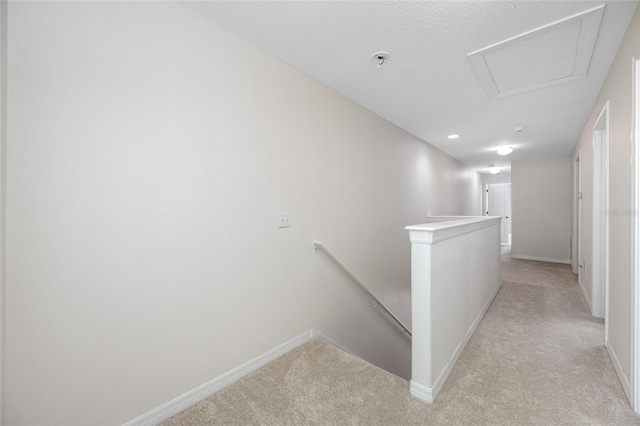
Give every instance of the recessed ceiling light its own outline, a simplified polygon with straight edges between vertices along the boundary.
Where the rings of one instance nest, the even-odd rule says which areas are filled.
[[[494,165],[490,165],[489,168],[489,173],[492,174],[496,174],[500,173],[500,169]]]
[[[499,150],[496,151],[498,155],[503,155],[501,156],[508,155],[513,152],[513,148],[510,146],[503,146],[497,149]]]
[[[459,135],[457,134],[450,134],[452,135],[448,135],[448,139],[455,139],[459,138]]]

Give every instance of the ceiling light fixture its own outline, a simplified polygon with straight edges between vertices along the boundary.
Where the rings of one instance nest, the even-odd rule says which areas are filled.
[[[489,173],[492,174],[496,174],[500,173],[500,169],[494,165],[489,165]]]
[[[524,131],[525,127],[523,126],[518,126],[514,128],[514,132],[516,133],[520,133],[520,132]]]
[[[372,57],[372,60],[379,68],[389,60],[389,55],[388,53],[383,51],[379,51],[379,52],[374,53]]]
[[[510,146],[502,146],[497,149],[497,154],[503,156],[508,155],[513,152],[513,148]]]
[[[459,135],[457,134],[450,134],[452,135],[448,135],[448,139],[455,139],[459,138]]]

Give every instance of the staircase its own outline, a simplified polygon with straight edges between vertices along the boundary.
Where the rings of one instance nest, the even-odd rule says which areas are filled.
[[[384,425],[417,423],[430,410],[428,406],[410,396],[407,381],[322,341],[314,339],[290,352],[232,385],[164,422],[162,426],[257,424],[265,425],[340,424]]]
[[[322,341],[311,340],[164,422],[165,426],[218,425],[452,425],[640,425],[640,418],[631,409],[602,343],[603,323],[593,320],[584,303],[574,275],[567,265],[511,259],[503,259],[502,288],[467,345],[434,403],[429,405],[411,396],[408,382]]]

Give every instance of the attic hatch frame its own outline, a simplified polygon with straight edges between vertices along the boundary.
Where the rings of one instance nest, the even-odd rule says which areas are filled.
[[[586,77],[604,11],[605,5],[601,5],[596,7],[537,28],[467,54],[469,60],[481,83],[490,97],[496,99],[524,92],[571,81]],[[537,83],[501,92],[496,81],[493,73],[486,59],[487,55],[513,45],[524,42],[578,22],[581,24],[573,72],[571,75]]]

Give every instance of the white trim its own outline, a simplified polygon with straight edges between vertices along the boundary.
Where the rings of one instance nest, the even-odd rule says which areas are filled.
[[[640,413],[640,258],[640,144],[640,61],[633,57],[633,92],[634,102],[632,106],[633,116],[633,164],[632,198],[633,214],[632,221],[633,232],[632,245],[632,256],[633,298],[631,331],[633,340],[631,365],[632,369],[632,391],[631,405],[636,413]]]
[[[416,398],[429,403],[433,403],[434,397],[432,393],[432,389],[411,380],[409,389],[412,396]]]
[[[6,209],[7,141],[7,49],[8,1],[0,1],[0,425],[6,424],[6,391],[5,387],[6,379],[6,262]]]
[[[483,191],[483,205],[482,216],[488,216],[488,192],[489,184],[485,184],[484,183],[482,193]]]
[[[582,257],[582,246],[584,237],[582,231],[582,218],[583,208],[582,201],[583,197],[582,192],[583,188],[582,183],[583,176],[582,171],[582,154],[580,149],[576,158],[577,168],[577,191],[575,195],[577,197],[576,212],[576,237],[577,241],[576,254],[576,260],[578,280],[580,281],[584,273],[584,268],[580,267],[580,265],[584,265]]]
[[[501,217],[482,216],[476,217],[462,216],[452,217],[448,220],[416,225],[406,226],[405,229],[410,231],[409,234],[411,243],[426,244],[430,244],[446,240],[492,226],[496,223],[502,221]]]
[[[580,279],[578,279],[578,284],[584,299],[588,308],[589,313],[593,312],[592,311],[592,303],[588,296],[586,291]]]
[[[500,245],[507,245],[511,244],[510,238],[511,226],[510,219],[512,215],[511,208],[511,183],[491,183],[487,185],[487,216],[491,215],[496,216],[494,211],[490,211],[492,206],[491,201],[495,196],[496,190],[502,189],[504,192],[504,201],[503,205],[504,209],[501,222],[500,223]]]
[[[436,396],[437,396],[467,344],[483,318],[496,296],[502,285],[502,281],[500,281],[477,316],[468,329],[463,339],[459,344],[446,365],[439,377],[434,381],[434,385],[430,388],[415,382],[411,379],[410,386],[410,391],[413,396],[425,402],[432,403]]]
[[[311,331],[312,338],[315,339],[322,341],[328,344],[338,348],[345,352],[352,354],[354,353],[353,352],[333,340],[317,330],[313,329],[309,331]],[[356,357],[357,355],[354,354]]]
[[[572,163],[572,225],[571,248],[571,254],[570,254],[572,270],[575,275],[579,275],[579,249],[580,237],[579,233],[580,221],[579,215],[580,211],[580,175],[581,174],[580,165],[581,151],[579,150]]]
[[[491,97],[498,98],[570,81],[582,78],[586,76],[598,33],[605,6],[601,5],[596,7],[512,37],[470,53],[467,56],[482,85]],[[487,54],[541,35],[581,20],[581,29],[576,52],[576,59],[574,69],[571,75],[532,85],[501,92],[496,84],[495,80],[485,56]]]
[[[609,354],[610,359],[613,365],[616,372],[625,394],[628,398],[631,395],[630,392],[631,387],[628,379],[625,375],[620,362],[614,350],[609,341],[605,342],[605,347]]]
[[[136,418],[124,424],[124,426],[147,426],[156,425],[230,385],[245,376],[301,345],[311,340],[314,336],[320,334],[312,330],[308,330],[302,334],[231,370],[218,377],[195,388]]]
[[[538,257],[534,256],[518,255],[511,254],[511,258],[519,259],[524,260],[529,260],[538,261],[549,262],[554,263],[569,264],[571,263],[570,259],[560,259],[554,258]]]
[[[478,216],[465,216],[461,215],[455,216],[433,215],[427,217],[427,223],[431,224],[434,223],[453,221],[461,220],[472,219],[478,218]],[[488,183],[487,187],[490,185]],[[481,216],[485,216],[487,215],[483,215]]]
[[[593,157],[593,201],[592,210],[593,214],[592,233],[592,263],[591,267],[592,299],[593,305],[592,314],[597,317],[605,318],[605,342],[608,338],[608,275],[609,253],[609,219],[607,213],[609,209],[609,133],[610,123],[609,114],[610,104],[607,100],[592,129],[593,133],[592,139]]]

